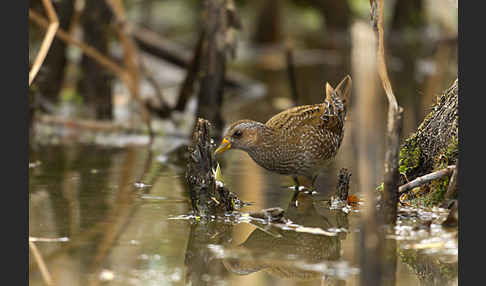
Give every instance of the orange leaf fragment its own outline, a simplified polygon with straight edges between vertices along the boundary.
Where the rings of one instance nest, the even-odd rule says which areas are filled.
[[[347,203],[350,204],[356,204],[360,201],[358,197],[354,195],[349,195],[347,198]]]

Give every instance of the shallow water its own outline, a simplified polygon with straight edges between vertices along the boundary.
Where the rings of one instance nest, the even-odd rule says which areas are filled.
[[[184,176],[186,158],[168,152],[185,141],[165,135],[150,151],[147,147],[127,144],[120,147],[79,144],[38,145],[31,150],[29,162],[29,230],[57,285],[338,285],[358,285],[359,271],[358,227],[360,218],[359,207],[348,212],[330,209],[327,201],[335,186],[339,169],[345,167],[352,173],[350,193],[359,196],[353,123],[353,111],[351,107],[346,125],[346,133],[339,153],[324,175],[319,178],[319,195],[299,195],[297,207],[290,203],[293,193],[288,187],[292,184],[291,178],[270,173],[259,167],[243,152],[231,151],[218,158],[221,163],[225,184],[243,200],[254,204],[243,208],[242,212],[258,211],[264,208],[282,207],[291,221],[302,226],[318,228],[334,234],[332,236],[282,229],[255,222],[235,221],[229,216],[226,223],[220,219],[205,225],[181,217],[190,213],[190,204]],[[387,237],[397,245],[396,285],[453,285],[457,279],[457,230],[444,230],[440,225],[447,214],[446,210],[401,208],[397,229]],[[268,97],[234,98],[225,102],[225,117],[228,122],[243,118],[264,121],[288,104],[289,94],[286,71],[256,70],[252,74],[265,84]],[[301,105],[318,102],[322,96],[324,79],[334,85],[348,72],[346,62],[300,66],[297,71]],[[422,119],[426,109],[432,102],[419,98],[417,90],[425,86],[423,79],[417,78],[414,87],[398,83],[395,90],[405,111],[403,136],[407,136]],[[30,257],[30,285],[44,285],[38,266]],[[379,156],[374,165],[377,185],[381,180],[383,159]],[[382,138],[384,123],[379,123],[373,131],[378,138]],[[385,96],[376,111],[385,120]],[[443,81],[452,83],[455,72],[443,73]],[[377,142],[377,154],[383,154],[383,142]],[[398,70],[390,76],[397,78],[401,76]]]
[[[283,187],[282,179],[258,168],[241,152],[228,153],[228,163],[232,165],[224,174],[227,186],[244,200],[256,203],[244,208],[244,212],[277,206],[286,209],[286,216],[295,223],[308,227],[317,227],[337,234],[332,236],[278,229],[264,224],[242,222],[237,225],[213,222],[208,225],[198,225],[193,220],[173,219],[189,213],[190,205],[183,180],[185,171],[182,167],[160,162],[160,157],[154,156],[148,171],[144,173],[148,151],[142,147],[118,148],[104,148],[93,146],[51,147],[32,153],[33,162],[41,162],[30,167],[30,211],[29,232],[32,237],[58,239],[62,241],[36,242],[55,281],[60,285],[97,285],[107,282],[111,285],[194,285],[204,281],[209,285],[281,285],[322,285],[323,281],[356,286],[359,268],[356,246],[358,234],[359,212],[351,211],[347,214],[339,210],[330,210],[324,196],[300,195],[297,208],[289,203],[293,192]],[[403,209],[402,219],[397,229],[398,259],[396,285],[446,285],[455,281],[457,270],[457,242],[453,233],[440,228],[440,223],[446,213]],[[30,274],[30,285],[43,285],[42,279],[31,259]],[[431,228],[420,228],[420,221],[432,220]],[[424,274],[423,284],[414,271]]]

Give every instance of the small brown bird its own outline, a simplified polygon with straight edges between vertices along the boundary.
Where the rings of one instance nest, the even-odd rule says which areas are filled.
[[[225,133],[221,145],[216,149],[215,154],[220,154],[231,148],[245,151],[260,166],[270,171],[285,175],[292,175],[298,185],[297,176],[304,176],[313,181],[327,162],[335,156],[340,146],[343,136],[348,97],[351,87],[351,78],[348,74],[334,89],[326,82],[326,97],[323,103],[311,105],[298,106],[281,112],[269,119],[265,124],[250,120],[240,120],[231,124]]]

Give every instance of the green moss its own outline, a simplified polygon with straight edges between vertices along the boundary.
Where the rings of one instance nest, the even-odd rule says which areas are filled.
[[[408,175],[410,171],[418,167],[420,163],[421,151],[416,141],[416,135],[414,135],[408,139],[403,146],[400,151],[399,158],[399,170],[400,174]]]
[[[458,142],[457,137],[453,137],[450,143],[437,158],[434,167],[434,171],[440,170],[456,162],[458,157]],[[451,175],[435,180],[431,184],[431,192],[427,197],[426,204],[430,206],[440,204],[444,198],[444,196],[447,191]]]
[[[427,197],[426,202],[425,200],[426,205],[431,206],[436,205],[441,203],[447,190],[450,176],[446,176],[446,177],[440,179],[434,180],[431,184],[431,192]]]
[[[458,147],[458,141],[457,137],[454,136],[451,141],[451,142],[446,149],[445,155],[448,160],[449,163],[454,162],[457,160],[459,152]]]
[[[457,276],[457,267],[453,264],[443,263],[439,261],[439,273],[447,280],[452,280],[456,278]]]
[[[375,190],[378,192],[383,192],[384,188],[384,183],[382,182]]]

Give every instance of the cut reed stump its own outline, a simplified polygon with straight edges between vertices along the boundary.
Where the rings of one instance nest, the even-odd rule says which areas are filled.
[[[345,202],[347,201],[348,197],[349,189],[349,185],[351,174],[346,168],[341,168],[338,177],[338,182],[336,190],[336,197]]]
[[[242,203],[235,194],[231,192],[224,186],[222,182],[216,180],[215,175],[217,167],[217,163],[214,157],[214,145],[211,141],[210,132],[211,125],[206,119],[198,118],[192,136],[192,141],[188,148],[189,156],[186,173],[186,179],[188,183],[191,201],[194,215],[202,217],[207,217],[211,215],[216,215],[235,210],[242,206]]]

